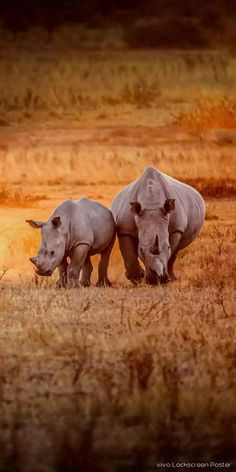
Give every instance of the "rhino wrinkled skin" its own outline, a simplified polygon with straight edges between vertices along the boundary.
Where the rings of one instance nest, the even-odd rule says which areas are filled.
[[[59,271],[59,279],[57,283],[57,287],[67,286],[72,287],[79,285],[79,278],[82,269],[82,277],[80,283],[85,286],[90,285],[90,279],[93,268],[90,257],[95,254],[101,254],[100,261],[98,267],[98,280],[97,285],[111,285],[107,275],[107,269],[111,252],[115,239],[115,226],[113,217],[111,211],[98,202],[92,201],[86,198],[82,198],[76,201],[68,200],[63,202],[54,212],[47,222],[28,220],[27,221],[33,228],[41,228],[41,245],[37,256],[29,259],[35,266],[37,275],[50,276],[57,267]],[[67,257],[70,261],[69,265]]]
[[[152,167],[148,167],[140,177],[120,191],[114,199],[111,208],[115,221],[121,253],[124,261],[126,272],[126,277],[134,283],[138,282],[144,277],[144,272],[139,262],[139,258],[144,263],[146,282],[152,284],[168,281],[174,279],[173,266],[178,251],[189,245],[196,237],[204,223],[205,215],[205,204],[201,195],[194,188],[166,175]]]

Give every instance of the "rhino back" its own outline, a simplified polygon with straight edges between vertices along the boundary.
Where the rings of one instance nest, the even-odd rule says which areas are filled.
[[[110,242],[114,233],[115,223],[111,211],[100,203],[89,199],[83,196],[80,200],[66,200],[56,209],[50,219],[51,219],[55,216],[60,216],[62,221],[62,228],[67,244],[67,248],[68,250],[78,244],[88,244],[95,253],[103,250]]]

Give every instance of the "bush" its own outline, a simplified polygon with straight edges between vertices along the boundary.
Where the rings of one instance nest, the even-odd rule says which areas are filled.
[[[144,79],[140,78],[141,79],[136,80],[132,85],[126,84],[123,89],[121,98],[122,102],[128,103],[132,105],[136,105],[138,108],[142,108],[149,107],[152,105],[156,98],[160,96],[160,91],[159,84],[154,82],[152,84],[148,84]]]

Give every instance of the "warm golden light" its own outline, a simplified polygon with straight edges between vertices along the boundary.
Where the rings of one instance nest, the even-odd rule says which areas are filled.
[[[49,2],[33,2],[24,1],[24,18],[20,18],[22,2],[14,9],[8,1],[0,9],[0,198],[0,470],[109,472],[155,470],[157,462],[187,459],[234,461],[235,455],[234,423],[236,407],[234,326],[235,316],[236,142],[236,87],[235,28],[229,2],[216,1],[213,6],[197,0],[145,2],[120,1],[116,10],[112,2],[68,2],[61,0],[51,11]],[[144,283],[133,285],[127,280],[118,242],[114,246],[108,270],[113,287],[95,287],[99,256],[93,257],[92,287],[55,290],[57,272],[50,277],[37,277],[29,258],[36,255],[41,241],[40,230],[29,226],[26,219],[46,221],[62,201],[86,196],[109,207],[115,195],[129,183],[139,177],[147,166],[152,166],[169,175],[196,188],[204,197],[206,204],[206,220],[200,234],[190,246],[179,252],[176,262],[176,281],[151,287]],[[159,241],[156,237],[155,248],[159,252]]]

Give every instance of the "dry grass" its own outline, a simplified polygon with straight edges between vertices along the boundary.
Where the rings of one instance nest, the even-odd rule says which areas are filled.
[[[28,195],[23,193],[22,189],[13,190],[13,189],[5,186],[1,186],[0,189],[0,206],[4,207],[25,208],[31,207],[37,202],[45,199],[47,198],[43,195]]]
[[[72,49],[65,55],[52,46],[39,52],[22,49],[11,48],[0,53],[0,104],[1,116],[0,175],[9,183],[47,183],[51,185],[68,183],[73,184],[124,183],[130,181],[130,175],[138,176],[146,166],[150,164],[171,175],[194,184],[206,195],[235,195],[235,182],[234,177],[236,170],[235,147],[235,95],[233,87],[236,61],[233,53],[216,51],[110,51],[76,51]],[[221,135],[215,132],[215,128],[225,128]]]
[[[76,122],[86,120],[91,111],[96,112],[92,119],[97,121],[95,117],[105,113],[110,119],[114,111],[114,105],[119,115],[124,117],[131,108],[135,109],[141,106],[144,110],[151,107],[158,108],[168,101],[168,105],[177,103],[181,105],[191,104],[193,98],[228,97],[235,96],[232,86],[235,75],[235,56],[225,50],[224,55],[219,51],[210,52],[206,51],[187,52],[179,51],[114,51],[110,50],[91,52],[68,50],[66,56],[57,49],[48,49],[31,53],[28,49],[18,50],[16,48],[3,51],[0,55],[1,76],[0,81],[0,101],[2,125],[12,123],[19,123],[42,119],[42,115],[52,122],[66,116]]]
[[[177,262],[178,282],[154,288],[143,286],[135,287],[118,283],[119,278],[111,268],[115,288],[105,289],[55,290],[50,280],[40,286],[24,281],[20,286],[1,281],[0,315],[1,319],[0,352],[1,359],[0,378],[1,406],[1,470],[10,470],[29,471],[77,470],[94,471],[146,470],[160,460],[188,459],[209,460],[235,460],[235,415],[236,407],[235,360],[236,350],[233,327],[235,322],[235,265],[232,256],[235,243],[235,226],[210,220],[193,247],[181,254]],[[217,214],[217,208],[213,206],[211,211]]]
[[[191,184],[200,190],[206,196],[225,196],[235,195],[236,161],[235,157],[236,137],[235,133],[229,136],[226,132],[201,135],[188,133],[171,128],[126,126],[118,127],[114,126],[74,129],[57,128],[44,131],[36,128],[23,130],[10,130],[0,133],[3,143],[5,139],[7,149],[0,150],[0,174],[8,184],[8,190],[14,193],[14,185],[19,186],[24,179],[24,195],[32,195],[32,184],[34,188],[34,196],[42,194],[47,196],[66,188],[71,189],[69,197],[75,198],[80,195],[90,193],[94,186],[100,189],[96,198],[103,194],[103,189],[113,185],[110,192],[110,203],[113,197],[120,188],[130,181],[130,175],[134,178],[140,176],[146,166],[153,165],[163,172]],[[60,196],[61,200],[66,197],[64,189]]]
[[[232,179],[228,178],[220,178],[196,179],[186,179],[186,183],[194,187],[205,197],[224,198],[236,196],[236,179]]]
[[[206,195],[234,195],[236,165],[235,152],[236,141],[235,130],[235,94],[232,86],[235,76],[235,56],[229,52],[211,51],[107,51],[86,52],[70,50],[66,56],[54,49],[50,48],[39,53],[14,49],[0,54],[0,102],[1,116],[0,175],[9,183],[47,183],[51,185],[68,183],[73,184],[124,183],[130,181],[130,175],[138,176],[146,166],[150,164],[171,175],[194,184]]]
[[[179,127],[190,130],[197,131],[205,129],[231,129],[235,130],[236,126],[236,101],[227,99],[226,98],[219,101],[206,103],[206,101],[201,103],[197,103],[196,107],[191,112],[187,113],[180,113],[174,121],[174,124]]]

